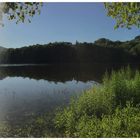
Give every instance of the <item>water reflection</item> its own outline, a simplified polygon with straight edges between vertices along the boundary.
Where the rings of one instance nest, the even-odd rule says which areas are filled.
[[[22,122],[28,119],[35,114],[35,115],[39,114],[43,114],[44,112],[48,112],[53,111],[56,107],[61,106],[65,106],[69,101],[71,97],[80,94],[81,91],[89,88],[97,82],[90,80],[85,81],[75,80],[74,74],[76,74],[73,70],[73,73],[65,71],[63,72],[58,70],[58,69],[54,71],[52,67],[42,66],[12,66],[8,67],[2,66],[0,68],[0,75],[1,79],[0,84],[0,123],[6,122],[15,126],[18,125],[22,124]],[[68,78],[67,76],[68,73]]]
[[[106,71],[110,71],[113,69],[119,69],[122,65],[108,64],[82,64],[74,65],[21,65],[19,66],[15,65],[11,65],[7,66],[3,65],[0,66],[0,118],[0,124],[4,122],[8,123],[13,126],[20,125],[27,120],[29,120],[33,115],[42,114],[45,112],[54,112],[55,108],[60,106],[64,106],[68,104],[72,96],[77,96],[81,94],[81,91],[88,89],[96,84],[101,81],[102,77]]]
[[[98,64],[74,64],[48,65],[27,65],[23,64],[15,65],[0,65],[0,78],[1,80],[9,76],[10,77],[19,77],[34,79],[38,80],[43,79],[48,81],[59,82],[57,81],[63,82],[70,81],[74,79],[77,81],[81,81],[86,82],[92,80],[100,82],[105,71],[110,71],[113,69],[118,69],[123,65],[123,66],[127,66],[128,64],[100,64],[96,63]],[[137,68],[138,64],[136,64],[136,66]],[[133,63],[133,67],[135,66]]]

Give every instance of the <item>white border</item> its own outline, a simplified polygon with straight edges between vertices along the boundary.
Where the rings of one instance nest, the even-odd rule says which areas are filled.
[[[0,138],[0,140],[5,140],[6,139],[13,140],[17,139],[18,140],[68,140],[66,139],[71,140],[140,140],[140,138]]]
[[[135,1],[131,0],[0,0],[0,2],[140,2],[140,0],[133,0]]]
[[[68,140],[66,139],[71,140],[115,140],[113,139],[118,140],[129,140],[127,139],[132,140],[140,140],[140,138],[6,138],[7,139],[12,140],[16,140],[14,139],[21,140]],[[6,139],[5,138],[0,138],[0,140],[4,140]]]

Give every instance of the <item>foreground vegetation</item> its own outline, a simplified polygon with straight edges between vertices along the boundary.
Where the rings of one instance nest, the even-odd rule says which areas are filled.
[[[118,72],[112,72],[111,76],[107,75],[104,77],[102,85],[94,88],[85,92],[82,96],[80,96],[78,100],[73,100],[69,106],[65,109],[60,112],[58,112],[54,120],[54,123],[58,132],[59,136],[64,137],[140,137],[140,109],[139,105],[140,99],[140,74],[138,71],[134,72],[127,68],[128,69],[123,69]]]

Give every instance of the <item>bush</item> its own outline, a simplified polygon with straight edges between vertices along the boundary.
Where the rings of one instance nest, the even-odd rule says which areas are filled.
[[[117,72],[112,72],[110,76],[107,73],[104,78],[102,85],[94,87],[91,89],[83,93],[77,100],[73,100],[69,106],[62,111],[57,113],[55,118],[54,123],[59,134],[64,137],[138,137],[140,134],[139,127],[140,114],[138,106],[140,99],[140,73],[137,71],[133,71],[128,67],[127,69],[123,69]],[[133,102],[132,107],[126,102]]]
[[[122,109],[118,107],[116,108],[115,112],[111,115],[103,115],[100,119],[95,116],[90,118],[91,117],[85,116],[81,117],[81,118],[77,124],[75,134],[74,132],[73,137],[139,137],[140,135],[140,127],[139,123],[140,119],[140,112],[139,108],[134,107],[129,104],[128,103],[126,107]]]

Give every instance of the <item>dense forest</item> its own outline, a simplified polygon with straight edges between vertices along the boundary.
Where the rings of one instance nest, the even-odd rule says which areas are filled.
[[[43,45],[38,44],[26,47],[18,48],[11,48],[5,49],[7,48],[0,47],[0,63],[7,64],[15,64],[13,63],[20,64],[26,63],[39,64],[49,64],[58,63],[56,64],[63,63],[86,63],[101,62],[112,63],[139,62],[140,58],[140,36],[136,36],[133,40],[123,42],[119,41],[112,41],[108,39],[102,38],[92,43],[82,42],[84,43],[77,42],[73,44],[69,42],[56,42]]]

